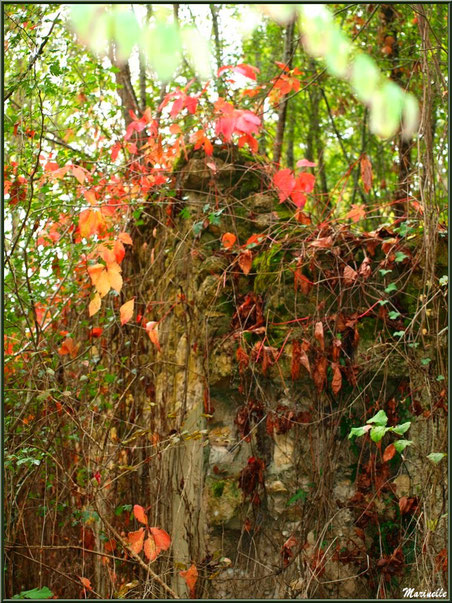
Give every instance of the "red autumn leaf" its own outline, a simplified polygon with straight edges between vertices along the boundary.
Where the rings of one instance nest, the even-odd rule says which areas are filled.
[[[341,371],[339,367],[339,364],[334,362],[333,364],[332,362],[333,376],[332,383],[331,385],[333,393],[336,395],[338,394],[342,386],[342,378]]]
[[[315,182],[315,177],[313,174],[306,172],[302,172],[296,179],[295,189],[300,192],[305,193],[309,193],[313,190]]]
[[[196,564],[192,564],[190,568],[186,570],[179,572],[180,575],[185,581],[189,590],[190,598],[195,598],[195,588],[198,577],[198,571],[195,565]]]
[[[102,335],[103,331],[103,328],[99,327],[93,327],[90,331],[89,335],[91,339],[92,338],[98,338]]]
[[[133,513],[135,517],[139,522],[144,524],[147,525],[148,521],[148,520],[143,507],[141,506],[136,504],[133,508]]]
[[[239,364],[239,369],[240,373],[242,373],[244,369],[248,367],[249,363],[249,356],[241,346],[240,345],[236,352],[236,358]]]
[[[154,538],[151,536],[149,536],[144,543],[144,553],[147,559],[152,562],[153,561],[157,558],[159,552],[157,549]]]
[[[227,232],[223,234],[222,239],[222,243],[225,248],[228,249],[232,248],[238,238],[232,233]]]
[[[368,194],[372,187],[373,172],[372,174],[372,165],[368,156],[365,154],[361,157],[360,164],[361,172],[361,176],[363,183],[364,187],[364,191]]]
[[[122,326],[128,322],[132,318],[134,310],[134,298],[132,298],[132,299],[125,303],[120,307],[120,318],[121,326]]]
[[[110,539],[104,543],[104,548],[105,552],[110,553],[115,551],[117,547],[117,544],[115,540],[114,539]]]
[[[171,539],[168,533],[164,530],[160,528],[155,527],[151,527],[150,530],[151,534],[153,535],[156,547],[157,553],[158,554],[163,550],[167,550],[171,544]]]
[[[296,166],[300,168],[301,167],[316,167],[317,165],[317,164],[306,159],[302,159],[302,160],[297,161]]]
[[[258,234],[254,234],[249,237],[244,246],[245,247],[247,247],[251,245],[257,245],[261,243],[265,238],[265,235]]]
[[[295,186],[295,179],[292,173],[292,171],[288,168],[277,171],[273,178],[273,183],[278,192],[280,203],[284,202],[291,194]]]
[[[119,152],[121,148],[121,144],[118,142],[116,142],[113,146],[111,150],[111,159],[113,162],[117,159]]]
[[[365,207],[362,205],[357,204],[353,204],[352,203],[351,208],[347,214],[346,214],[345,218],[351,219],[353,222],[357,222],[364,218],[365,218],[366,214]]]
[[[124,258],[125,254],[125,249],[123,244],[120,240],[116,240],[114,244],[113,250],[114,260],[116,263],[120,264]]]
[[[315,324],[315,328],[314,335],[317,340],[319,343],[322,350],[323,352],[324,348],[324,331],[322,321],[321,323],[320,321]]]
[[[239,265],[246,276],[247,275],[248,275],[251,269],[253,260],[252,254],[251,250],[244,250],[240,255],[238,261]]]
[[[93,591],[90,580],[84,577],[80,577],[79,575],[79,578],[83,586],[90,591]]]
[[[258,129],[261,123],[260,118],[251,111],[247,110],[236,110],[235,114],[236,114],[235,130],[249,135],[258,133]]]
[[[358,275],[358,274],[351,266],[347,265],[344,269],[343,276],[344,280],[344,284],[347,286],[352,284],[356,279]]]
[[[143,548],[144,539],[145,535],[145,529],[141,527],[138,531],[130,532],[128,533],[127,537],[129,544],[130,548],[135,554],[139,554]]]
[[[259,68],[243,63],[236,66],[228,65],[223,66],[218,69],[217,76],[220,76],[224,71],[231,70],[242,75],[249,78],[249,79],[256,80],[256,73],[259,73]]]
[[[387,446],[384,452],[383,457],[383,462],[387,462],[392,459],[395,455],[396,453],[396,449],[393,443]]]
[[[148,323],[147,321],[145,328],[152,343],[156,346],[159,351],[161,350],[161,345],[160,347],[158,332],[157,328],[158,324],[156,321],[149,321]]]

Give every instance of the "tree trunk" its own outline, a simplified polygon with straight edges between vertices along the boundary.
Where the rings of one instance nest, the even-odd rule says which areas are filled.
[[[288,101],[287,95],[285,95],[283,99],[280,101],[278,113],[278,119],[275,140],[273,150],[273,159],[274,163],[279,164],[281,157],[284,138]],[[294,41],[295,25],[295,19],[286,26],[283,63],[290,68],[292,67],[292,62],[295,49]]]

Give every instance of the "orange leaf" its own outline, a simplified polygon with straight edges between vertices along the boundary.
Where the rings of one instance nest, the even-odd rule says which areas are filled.
[[[238,262],[241,268],[245,275],[248,275],[251,269],[252,265],[253,258],[251,250],[245,250],[240,254]]]
[[[77,354],[79,346],[75,344],[72,338],[66,338],[63,342],[61,346],[58,350],[59,355],[68,355],[68,354],[73,358],[75,358]]]
[[[76,166],[72,166],[72,172],[73,174],[79,182],[81,184],[83,184],[85,180],[86,176],[84,170],[81,168]]]
[[[140,522],[146,525],[147,525],[148,521],[148,520],[143,507],[139,505],[135,504],[133,508],[133,513],[136,519]]]
[[[154,538],[151,536],[149,536],[144,543],[144,553],[146,557],[149,561],[153,561],[156,559],[159,552],[156,546]]]
[[[123,283],[123,281],[120,273],[122,268],[115,262],[114,262],[107,265],[107,274],[109,283],[112,288],[119,293],[121,290]]]
[[[356,204],[352,204],[350,211],[346,214],[345,218],[351,219],[355,222],[357,222],[366,217],[366,213],[365,209],[363,205]]]
[[[138,555],[141,551],[143,547],[145,532],[145,528],[141,528],[137,531],[131,532],[127,536],[130,548],[134,553]]]
[[[361,176],[363,183],[364,187],[364,191],[368,194],[372,187],[372,181],[373,177],[372,170],[372,165],[368,156],[365,154],[361,157],[360,164],[361,172]]]
[[[159,351],[161,350],[161,345],[160,347],[158,332],[157,327],[158,323],[154,321],[149,321],[148,323],[147,321],[145,328],[152,343],[156,346]]]
[[[319,393],[321,392],[324,386],[326,380],[327,360],[325,357],[320,357],[317,361],[313,373],[313,380],[316,387]]]
[[[134,310],[134,298],[132,298],[132,299],[125,303],[120,307],[120,316],[121,326],[125,324],[132,318]]]
[[[387,446],[384,452],[383,457],[383,462],[386,462],[392,459],[396,453],[396,449],[394,445],[395,444],[391,444]]]
[[[129,234],[125,232],[121,232],[120,234],[119,232],[118,239],[123,243],[129,245],[133,245],[133,242]]]
[[[185,581],[189,590],[190,594],[190,598],[195,598],[195,588],[198,577],[198,571],[195,565],[196,564],[192,564],[190,568],[187,570],[179,572],[179,574]]]
[[[123,244],[120,240],[116,240],[114,244],[114,248],[113,249],[115,261],[119,264],[121,263],[125,255],[125,249]]]
[[[159,554],[161,550],[166,550],[170,547],[171,543],[171,539],[169,535],[165,530],[151,526],[150,531],[154,538],[157,551],[157,554]]]
[[[226,232],[222,237],[222,242],[223,246],[227,249],[229,249],[233,246],[236,241],[237,237],[232,233]]]
[[[101,306],[101,299],[99,293],[96,292],[94,297],[89,304],[89,315],[90,317],[96,314],[99,310]]]
[[[79,575],[79,578],[83,586],[87,589],[91,591],[92,591],[92,588],[90,580],[84,577],[80,577]]]

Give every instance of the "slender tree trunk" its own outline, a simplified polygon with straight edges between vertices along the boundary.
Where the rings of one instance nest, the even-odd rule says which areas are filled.
[[[218,21],[219,15],[219,7],[213,4],[209,4],[210,11],[212,19],[212,27],[214,43],[215,51],[215,56],[218,70],[223,64],[222,51],[222,46],[219,31],[219,25]],[[225,96],[225,89],[224,84],[222,79],[217,79],[218,92],[220,96]]]
[[[284,137],[287,113],[288,99],[287,94],[281,101],[279,106],[277,127],[275,141],[273,149],[273,161],[278,164],[280,162]],[[295,22],[294,20],[287,25],[285,35],[285,40],[283,62],[291,69],[294,50],[294,44]]]
[[[411,157],[412,139],[408,139],[400,132],[397,136],[398,160],[399,165],[397,187],[395,193],[395,203],[394,207],[395,213],[399,216],[405,215],[409,205],[407,199],[409,197],[411,182],[410,178],[412,165]],[[384,4],[381,9],[386,28],[384,43],[392,50],[391,56],[393,61],[393,67],[391,70],[391,79],[403,88],[404,86],[401,75],[402,71],[399,65],[399,52],[397,18],[397,13],[393,5],[389,4]]]

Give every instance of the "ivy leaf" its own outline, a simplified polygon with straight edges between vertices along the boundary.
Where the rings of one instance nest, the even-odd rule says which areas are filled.
[[[352,428],[349,434],[348,439],[350,439],[353,437],[361,437],[371,429],[371,425],[367,425],[365,426],[358,427],[356,428]]]
[[[381,425],[376,425],[378,426],[373,427],[370,432],[370,436],[373,441],[377,443],[378,442],[382,439],[385,434],[387,430],[387,428]]]
[[[438,464],[446,455],[446,453],[429,453],[431,454],[427,455],[427,458],[435,464]]]
[[[406,447],[412,445],[413,442],[408,440],[399,440],[395,442],[394,441],[394,446],[397,452],[401,453]]]
[[[388,423],[388,418],[384,410],[379,410],[378,413],[368,420],[365,423],[370,424],[374,423],[379,426],[384,426]]]
[[[397,285],[395,283],[391,283],[385,288],[385,292],[388,293],[390,293],[394,291],[397,291]]]
[[[399,425],[391,428],[392,431],[398,435],[402,435],[410,428],[411,424],[411,422],[406,422],[404,423]]]

